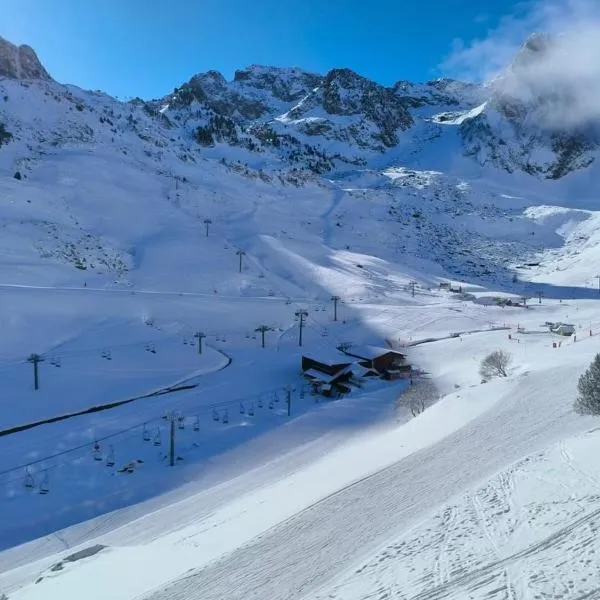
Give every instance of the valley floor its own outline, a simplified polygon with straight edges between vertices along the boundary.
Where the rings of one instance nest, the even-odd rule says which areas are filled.
[[[399,384],[375,383],[343,400],[315,405],[312,396],[295,396],[296,412],[288,419],[281,401],[265,415],[258,410],[258,391],[253,419],[232,409],[228,428],[212,430],[210,411],[201,421],[200,438],[182,437],[185,460],[171,476],[166,466],[145,466],[119,486],[124,508],[0,553],[0,586],[11,599],[66,598],[128,598],[180,599],[203,598],[432,598],[461,597],[490,598],[580,597],[600,582],[593,557],[598,547],[593,534],[600,495],[600,471],[593,457],[599,441],[594,419],[576,416],[571,409],[578,374],[598,349],[600,313],[594,301],[551,301],[525,309],[504,309],[454,301],[442,295],[420,299],[419,319],[399,337],[405,340],[440,339],[409,348],[410,356],[437,388],[442,398],[413,419]],[[290,343],[266,351],[264,364],[232,339],[227,342],[233,363],[220,374],[205,375],[218,381],[229,372],[238,374],[260,390],[262,369],[282,369],[282,385],[297,366],[300,351]],[[64,493],[74,490],[86,506],[92,498],[78,484],[87,480],[99,493],[108,484],[92,474],[95,466],[82,459],[75,481],[56,479],[49,496],[24,496],[32,512],[64,502]],[[374,331],[401,331],[398,323],[410,323],[413,306],[366,305],[356,326],[346,322],[347,332],[368,322]],[[509,377],[482,384],[477,372],[480,359],[493,348],[509,350],[514,358]],[[579,327],[576,342],[544,332],[543,321],[565,319],[570,313]],[[463,320],[463,331],[483,331],[450,338],[450,313]],[[97,544],[104,546],[96,555],[70,562],[64,557]],[[139,453],[137,443],[114,446],[120,451]],[[185,411],[186,395],[168,401]],[[13,512],[22,532],[27,513]],[[315,331],[307,342],[325,348]],[[151,492],[130,503],[140,488]],[[491,325],[513,327],[508,330],[491,330]],[[2,511],[11,510],[5,495]],[[186,429],[182,436],[196,435]]]

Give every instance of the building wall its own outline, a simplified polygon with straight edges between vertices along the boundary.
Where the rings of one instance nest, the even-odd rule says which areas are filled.
[[[397,363],[402,363],[402,359],[401,356],[393,352],[389,352],[378,357],[373,360],[372,363],[373,368],[381,372],[385,371],[387,369],[392,368],[393,365]]]

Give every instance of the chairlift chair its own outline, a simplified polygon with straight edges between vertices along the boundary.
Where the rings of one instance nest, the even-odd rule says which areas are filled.
[[[115,457],[114,448],[111,444],[110,449],[108,455],[106,459],[106,466],[109,467],[113,467],[115,464]]]
[[[25,467],[24,487],[30,489],[34,487],[35,483],[34,478],[32,474],[29,466]]]
[[[102,456],[100,446],[98,442],[96,441],[93,446],[93,459],[96,461],[100,461],[102,460]]]
[[[47,470],[45,470],[39,487],[39,493],[43,495],[45,495],[49,493],[49,479],[48,475]]]
[[[157,426],[156,430],[153,443],[154,446],[160,446],[162,442],[161,439],[160,429]]]

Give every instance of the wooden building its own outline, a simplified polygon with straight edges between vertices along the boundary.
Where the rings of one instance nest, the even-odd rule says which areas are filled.
[[[348,365],[338,372],[331,375],[312,369],[304,370],[304,376],[313,386],[314,391],[328,397],[334,397],[351,392],[349,382],[352,377],[352,365]]]
[[[348,382],[352,377],[352,363],[347,356],[336,350],[330,352],[322,351],[318,353],[307,354],[302,356],[302,369],[304,377],[311,383],[315,392],[330,397],[334,397],[351,392]]]
[[[388,380],[407,379],[412,379],[412,366],[407,364],[402,365],[398,365],[386,370],[384,373],[384,378]]]
[[[383,375],[387,370],[405,364],[406,356],[399,352],[386,348],[371,346],[353,346],[343,351],[345,355],[358,359],[359,364],[367,368],[374,369]]]
[[[330,352],[332,353],[310,354],[302,355],[302,371],[306,372],[306,371],[311,369],[329,375],[333,375],[351,364],[352,361],[346,356],[340,352]]]

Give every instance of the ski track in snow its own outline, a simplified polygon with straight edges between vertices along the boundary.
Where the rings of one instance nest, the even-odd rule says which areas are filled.
[[[505,464],[535,450],[537,438],[558,439],[565,433],[565,427],[577,427],[577,423],[544,410],[545,398],[528,399],[536,404],[528,422],[514,407],[524,397],[517,393],[515,398],[503,398],[498,406],[462,430],[429,449],[417,453],[390,467],[344,489],[300,513],[224,559],[148,596],[155,600],[189,600],[200,594],[206,600],[219,599],[227,588],[229,598],[269,598],[273,600],[305,597],[349,564],[354,563],[388,539],[391,531],[405,529],[485,474],[491,474]],[[429,592],[424,592],[414,598],[441,598],[454,588],[475,582],[497,570],[512,565],[522,556],[529,556],[566,537],[571,529],[583,527],[595,517],[588,515],[584,520],[527,550],[504,559],[497,558],[477,571],[458,576],[454,569],[446,569],[448,580]],[[511,435],[494,436],[500,428]]]
[[[597,484],[584,472],[577,468],[574,479],[566,472],[556,472],[555,478],[547,480],[542,494],[532,484],[538,471],[544,471],[550,454],[563,454],[564,449],[562,441],[551,450],[521,461],[490,479],[484,486],[476,488],[442,510],[427,518],[353,573],[342,578],[348,582],[335,584],[329,593],[317,594],[316,598],[345,599],[395,598],[384,592],[390,581],[397,582],[398,597],[414,600],[440,600],[444,598],[491,598],[495,599],[556,598],[572,599],[597,596],[599,567],[596,556],[600,549],[596,533],[600,523],[599,497]],[[450,545],[452,564],[443,577],[439,576],[438,557],[446,554]],[[437,557],[432,568],[428,567],[426,556],[430,553]],[[514,495],[518,492],[525,495],[521,506],[516,505]],[[447,515],[453,515],[454,526],[448,531]],[[598,442],[597,435],[586,448],[594,447]],[[471,502],[459,502],[468,498]]]

